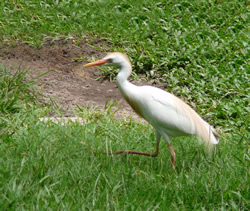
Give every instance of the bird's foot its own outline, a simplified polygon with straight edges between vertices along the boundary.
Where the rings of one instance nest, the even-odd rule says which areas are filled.
[[[119,155],[132,154],[142,155],[146,156],[155,157],[158,155],[158,152],[152,153],[139,152],[130,150],[122,150],[124,151],[111,152],[113,153],[109,152],[105,152],[102,154],[110,154],[108,155],[115,154],[121,154]]]
[[[102,152],[102,154],[106,154],[110,155],[115,154],[124,155],[128,153],[125,151],[118,151],[116,152]]]

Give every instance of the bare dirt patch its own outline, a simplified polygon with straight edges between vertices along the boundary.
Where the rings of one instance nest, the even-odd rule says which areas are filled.
[[[46,71],[53,70],[41,78],[38,88],[42,90],[47,95],[52,97],[59,103],[63,110],[65,116],[72,116],[72,107],[75,108],[77,103],[81,106],[97,106],[104,109],[105,102],[111,98],[115,101],[119,101],[121,108],[119,115],[129,115],[131,114],[137,118],[132,111],[132,110],[121,96],[116,84],[99,77],[102,75],[100,70],[94,67],[90,68],[82,68],[85,62],[74,59],[78,58],[82,55],[85,58],[101,58],[106,55],[106,52],[99,50],[88,45],[88,40],[84,39],[80,44],[76,45],[74,39],[67,40],[61,39],[53,42],[49,41],[45,43],[41,48],[37,48],[31,47],[25,44],[21,44],[13,47],[0,47],[0,62],[7,66],[14,68],[20,67],[24,69],[30,69],[28,77],[32,78]],[[98,47],[102,45],[102,41],[97,41],[93,44]]]

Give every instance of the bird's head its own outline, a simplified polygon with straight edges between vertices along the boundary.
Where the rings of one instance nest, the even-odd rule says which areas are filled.
[[[106,65],[114,65],[121,66],[129,63],[130,65],[130,62],[127,56],[121,53],[117,52],[113,53],[111,53],[104,57],[103,59],[95,61],[96,62],[87,63],[89,64],[84,65],[84,67],[97,66],[105,64]]]

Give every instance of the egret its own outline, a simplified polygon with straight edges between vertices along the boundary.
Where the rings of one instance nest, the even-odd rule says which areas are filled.
[[[208,147],[219,143],[216,137],[217,137],[215,130],[195,112],[192,108],[179,98],[161,89],[150,86],[137,86],[129,82],[128,78],[131,74],[132,70],[132,66],[127,56],[118,52],[111,53],[102,59],[85,65],[84,67],[88,67],[106,64],[107,65],[116,65],[120,69],[116,79],[119,90],[124,98],[137,114],[143,118],[154,127],[156,139],[156,149],[154,153],[149,153],[126,150],[114,152],[116,154],[135,154],[154,157],[158,156],[159,149],[159,145],[161,137],[167,142],[171,155],[172,162],[171,167],[173,168],[175,163],[176,157],[175,153],[171,145],[169,137],[184,136],[196,136],[201,139],[204,140]]]

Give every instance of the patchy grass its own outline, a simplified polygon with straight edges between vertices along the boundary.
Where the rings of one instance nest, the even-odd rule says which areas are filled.
[[[2,43],[13,42],[20,40],[35,46],[41,44],[48,36],[54,39],[62,35],[70,37],[74,35],[79,38],[87,33],[92,35],[89,41],[94,40],[94,36],[98,36],[108,41],[112,47],[108,50],[125,52],[130,55],[135,73],[143,72],[150,77],[149,71],[154,72],[153,78],[167,83],[167,90],[183,98],[189,103],[210,122],[228,131],[236,128],[241,134],[246,131],[249,98],[248,94],[249,90],[247,68],[249,61],[248,53],[249,51],[247,27],[247,1],[232,0],[226,1],[208,1],[204,0],[188,1],[171,0],[167,2],[159,1],[130,1],[118,3],[114,0],[102,1],[26,1],[0,1],[0,24],[4,30],[1,31]]]

